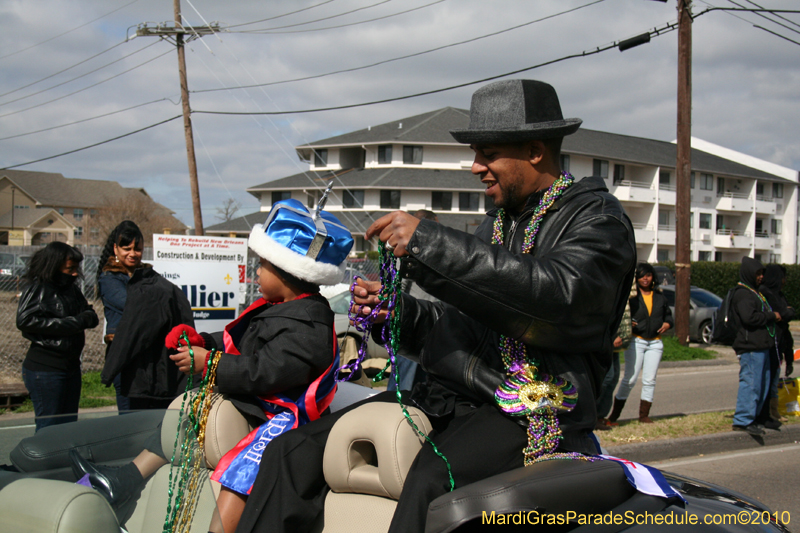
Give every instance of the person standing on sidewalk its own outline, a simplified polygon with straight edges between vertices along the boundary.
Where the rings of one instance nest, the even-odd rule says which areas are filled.
[[[663,351],[661,335],[673,326],[673,320],[666,297],[657,289],[655,270],[649,263],[640,263],[636,270],[637,295],[630,299],[630,306],[634,338],[625,353],[625,374],[615,397],[614,406],[608,421],[613,423],[618,419],[630,392],[642,372],[642,386],[639,416],[639,423],[652,423],[649,414],[652,404],[657,373]]]
[[[756,418],[761,411],[767,399],[770,381],[770,349],[775,347],[776,340],[777,322],[781,322],[781,315],[771,307],[768,301],[757,289],[761,284],[764,276],[764,267],[758,260],[743,256],[740,268],[740,281],[731,302],[740,327],[732,346],[740,361],[739,385],[732,429],[736,431],[744,431],[757,437],[764,434],[763,426],[756,422]]]

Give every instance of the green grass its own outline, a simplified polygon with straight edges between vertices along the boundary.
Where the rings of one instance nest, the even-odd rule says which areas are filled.
[[[716,359],[715,352],[704,349],[685,346],[680,345],[674,336],[662,337],[664,348],[662,357],[662,361],[683,361]]]
[[[100,372],[89,372],[82,375],[82,379],[81,396],[79,404],[79,408],[91,408],[111,406],[116,405],[116,394],[113,386],[103,386],[100,380]],[[11,410],[11,412],[18,413],[33,412],[33,405],[31,399],[29,398],[24,401],[22,405]],[[6,410],[0,410],[0,414],[8,411]]]

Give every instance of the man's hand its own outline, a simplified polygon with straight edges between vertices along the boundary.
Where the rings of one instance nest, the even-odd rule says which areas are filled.
[[[623,343],[621,338],[619,336],[615,338],[613,342],[613,347],[616,348],[621,348]]]
[[[376,221],[370,226],[365,235],[366,239],[368,240],[377,235],[379,239],[393,248],[394,255],[398,257],[407,255],[406,248],[410,239],[415,231],[420,221],[415,217],[402,211],[396,211],[382,217]]]
[[[353,304],[351,310],[359,316],[364,317],[369,315],[374,307],[380,302],[379,295],[382,285],[378,280],[373,282],[360,278],[353,284],[352,294]],[[374,323],[379,324],[385,322],[387,311],[385,308],[380,311],[375,319]]]
[[[178,347],[178,353],[170,355],[170,359],[176,363],[178,370],[188,375],[197,373],[203,370],[208,352],[206,349],[198,346],[193,346],[192,349],[194,353],[194,362],[189,352],[189,347],[185,346]]]
[[[661,334],[665,332],[671,328],[669,327],[671,327],[669,323],[664,322],[660,328],[658,329],[658,333]]]
[[[782,320],[781,316],[779,312],[774,312],[775,316],[776,322],[780,322]]]

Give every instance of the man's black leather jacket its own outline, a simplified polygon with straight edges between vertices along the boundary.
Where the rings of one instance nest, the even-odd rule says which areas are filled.
[[[21,294],[17,310],[16,325],[24,337],[36,345],[50,352],[63,356],[78,357],[85,344],[84,330],[98,325],[98,317],[86,300],[77,284],[61,286],[50,282],[36,282],[27,286]]]
[[[459,403],[494,403],[494,392],[506,377],[498,347],[500,334],[524,341],[543,373],[563,376],[578,387],[579,399],[574,411],[558,416],[565,437],[561,447],[578,451],[593,451],[586,436],[596,423],[595,398],[610,361],[611,346],[629,294],[635,266],[636,254],[633,229],[618,200],[609,194],[602,179],[592,177],[574,183],[548,211],[541,224],[532,253],[521,254],[524,232],[541,194],[533,194],[521,216],[504,228],[506,246],[491,245],[494,213],[490,213],[473,236],[423,219],[406,247],[413,259],[404,264],[406,275],[442,303],[424,302],[402,295],[401,354],[418,358],[432,379],[412,395],[414,401],[433,416],[457,410]]]

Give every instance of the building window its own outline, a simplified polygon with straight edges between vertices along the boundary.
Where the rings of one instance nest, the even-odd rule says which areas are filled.
[[[711,252],[709,251],[699,251],[698,256],[698,260],[701,261],[710,261],[711,259]]]
[[[772,219],[771,222],[771,233],[775,235],[780,235],[782,232],[782,221],[777,219]]]
[[[724,178],[718,178],[717,183],[717,189],[718,195],[722,195],[725,191],[725,183]]]
[[[782,262],[782,258],[781,254],[775,254],[771,253],[770,256],[770,263],[779,264]]]
[[[699,229],[711,229],[711,214],[707,213],[699,213]]]
[[[448,211],[452,210],[452,192],[446,191],[432,191],[432,208],[434,211],[439,210],[444,211]]]
[[[328,153],[328,149],[315,149],[314,152],[314,167],[326,167],[327,165]]]
[[[74,209],[73,210],[73,217],[75,221],[77,221],[82,220],[84,212],[83,209],[80,209],[76,208]]]
[[[14,205],[14,209],[28,209],[31,207],[28,205]]]
[[[318,190],[312,191],[306,191],[307,199],[307,205],[308,209],[312,209],[316,208],[320,198],[321,198],[322,192]]]
[[[756,195],[759,196],[763,196],[764,194],[764,184],[760,182],[757,182],[756,187]]]
[[[671,178],[670,172],[660,171],[659,174],[659,189],[669,189]]]
[[[98,213],[98,210],[94,209],[90,209],[89,212],[89,216],[90,218],[94,218]]]
[[[423,146],[408,145],[404,145],[403,148],[403,164],[413,164],[417,165],[422,164],[423,154]]]
[[[670,230],[675,228],[670,227],[670,212],[668,211],[659,210],[658,217],[658,221],[659,229],[666,230]]]
[[[695,187],[695,172],[691,172],[690,175],[690,189],[694,189]]]
[[[699,189],[702,190],[713,190],[713,175],[705,173],[700,173],[699,178],[700,176],[700,180]]]
[[[83,227],[81,226],[76,226],[74,232],[74,236],[77,238],[82,238],[83,232]]]
[[[621,182],[625,179],[625,169],[624,165],[614,164],[614,173],[613,184],[617,184]]]
[[[723,256],[722,252],[715,252],[714,255],[714,261],[717,262],[723,262]]]
[[[669,254],[669,250],[664,249],[662,250],[658,250],[657,253],[657,261],[660,262],[669,261],[670,259]]]
[[[291,191],[272,191],[271,196],[272,204],[283,200],[287,200],[291,198]]]
[[[561,170],[564,172],[569,172],[570,166],[570,156],[567,154],[560,154],[560,158]]]
[[[343,193],[343,204],[345,208],[363,208],[364,202],[364,190],[345,190]]]
[[[781,183],[773,183],[772,188],[772,194],[773,198],[783,198],[783,184]]]
[[[90,230],[90,234],[92,238],[98,238],[99,236],[99,228],[95,227],[92,227]]]
[[[593,159],[593,175],[598,176],[604,178],[608,178],[608,167],[609,163],[607,160]]]
[[[378,147],[378,164],[391,164],[392,160],[392,145],[382,145]]]
[[[479,200],[480,196],[479,193],[461,192],[459,195],[459,211],[479,211]]]
[[[61,207],[57,209],[58,213],[63,216],[64,214],[64,209],[65,208]]]
[[[398,190],[380,190],[380,208],[385,209],[399,209],[400,207],[401,192]]]

